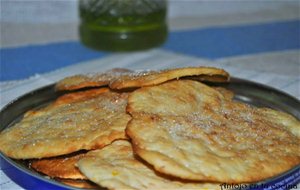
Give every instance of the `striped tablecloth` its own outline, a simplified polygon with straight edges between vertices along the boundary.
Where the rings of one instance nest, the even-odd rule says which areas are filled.
[[[215,66],[225,69],[233,76],[242,78],[265,84],[284,91],[300,100],[300,1],[277,2],[265,1],[258,2],[242,1],[213,2],[199,1],[170,1],[169,22],[170,32],[166,43],[160,47],[145,51],[126,53],[111,53],[95,51],[85,47],[78,41],[77,32],[77,26],[78,20],[72,8],[76,8],[76,3],[72,1],[51,1],[47,2],[37,1],[14,1],[2,0],[1,5],[1,41],[0,58],[1,64],[0,81],[1,108],[14,99],[27,92],[54,82],[67,76],[82,73],[100,72],[117,67],[133,69],[160,69],[173,67],[196,66]],[[0,189],[10,189],[14,190],[23,189],[12,181],[0,170]],[[62,10],[68,10],[71,14],[61,13]],[[61,14],[59,18],[55,18],[56,12]],[[38,19],[35,14],[42,13]]]

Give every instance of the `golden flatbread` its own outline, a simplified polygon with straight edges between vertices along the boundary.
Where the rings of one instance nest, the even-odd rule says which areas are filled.
[[[221,69],[210,67],[188,67],[182,68],[169,69],[158,71],[134,71],[118,69],[109,72],[91,75],[78,75],[66,78],[58,82],[56,86],[56,90],[71,90],[78,89],[86,87],[92,87],[108,85],[113,89],[136,88],[138,87],[156,85],[167,81],[184,77],[192,77],[196,80],[204,81],[221,82],[225,82],[229,80],[229,74],[225,71]]]
[[[150,71],[133,73],[129,75],[124,75],[111,82],[109,86],[113,89],[133,88],[137,87],[150,86],[155,85],[171,80],[181,78],[181,77],[198,76],[199,81],[203,79],[206,81],[219,82],[225,82],[229,80],[229,74],[225,71],[221,69],[210,67],[187,67],[185,68],[181,68],[169,69],[158,71]]]
[[[219,184],[207,183],[190,183],[177,180],[171,178],[155,172],[152,168],[141,161],[133,155],[131,144],[127,141],[116,141],[100,150],[95,150],[90,152],[78,162],[79,169],[92,181],[103,187],[111,189],[136,189],[140,190],[145,189],[173,189],[171,190],[180,189],[220,189]]]
[[[84,157],[85,153],[73,153],[73,154],[57,157],[40,159],[32,160],[30,162],[30,167],[37,171],[42,173],[52,178],[71,179],[87,179],[78,169],[75,165],[82,157]]]
[[[225,99],[232,100],[234,97],[234,93],[231,91],[225,88],[221,87],[212,87],[223,95]]]
[[[99,186],[95,184],[90,181],[86,180],[82,180],[66,179],[58,179],[60,178],[56,179],[55,180],[64,184],[67,185],[78,188],[87,189],[99,189]]]
[[[290,115],[286,113],[277,111],[267,108],[261,108],[256,110],[258,114],[256,116],[260,117],[258,119],[266,120],[270,122],[272,122],[276,125],[277,124],[279,124],[287,130],[288,130],[296,136],[300,137],[299,121],[297,119]]]
[[[157,86],[140,88],[129,95],[127,110],[134,117],[127,125],[126,132],[132,140],[134,151],[141,157],[153,166],[157,171],[185,179],[224,182],[230,183],[255,182],[281,173],[295,166],[300,163],[300,137],[298,132],[300,128],[300,122],[291,116],[274,110],[274,114],[266,113],[262,115],[262,109],[254,108],[242,103],[234,102],[224,96],[216,90],[199,82],[187,80],[180,80],[166,83]],[[273,115],[281,116],[275,121]]]
[[[127,139],[124,130],[131,117],[125,111],[125,107],[127,103],[128,94],[124,93],[119,93],[113,92],[106,88],[101,89],[91,90],[64,95],[53,103],[46,107],[38,110],[28,112],[21,121],[13,126],[2,131],[0,135],[0,150],[7,156],[18,159],[24,159],[52,157],[70,153],[83,149],[87,150],[100,148],[110,143],[116,139]]]
[[[118,68],[117,68],[101,73],[94,74],[80,75],[76,75],[68,77],[67,77],[57,82],[56,87],[55,85],[56,90],[74,90],[89,87],[94,87],[107,86],[110,82],[123,75],[128,74],[133,72],[133,71],[126,69]]]

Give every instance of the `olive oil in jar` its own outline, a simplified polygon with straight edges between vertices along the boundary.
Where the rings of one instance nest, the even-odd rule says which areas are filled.
[[[82,43],[89,47],[96,49],[108,51],[130,51],[148,49],[162,44],[166,39],[168,31],[166,21],[166,12],[167,4],[166,0],[80,0],[79,6],[81,23],[80,24],[80,38]]]

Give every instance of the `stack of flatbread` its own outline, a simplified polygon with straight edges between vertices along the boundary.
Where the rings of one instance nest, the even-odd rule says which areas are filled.
[[[221,69],[206,67],[191,67],[157,71],[133,71],[125,69],[114,69],[104,73],[72,76],[59,81],[55,86],[58,91],[70,91],[47,106],[36,110],[29,110],[20,122],[0,132],[0,150],[6,155],[14,159],[23,159],[29,160],[29,167],[38,172],[53,179],[72,186],[83,188],[134,189],[221,189],[220,184],[227,183],[251,183],[260,181],[279,174],[288,170],[300,163],[300,121],[288,114],[267,108],[256,108],[233,100],[234,94],[225,88],[207,86],[203,81],[207,81],[211,83],[229,82],[229,74]]]

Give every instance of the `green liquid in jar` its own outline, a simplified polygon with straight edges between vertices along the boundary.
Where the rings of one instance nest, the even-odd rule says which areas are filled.
[[[80,29],[80,38],[83,44],[89,47],[96,49],[110,51],[130,51],[148,49],[162,44],[166,39],[168,31],[166,21],[166,0],[80,0],[80,16],[81,20]]]

